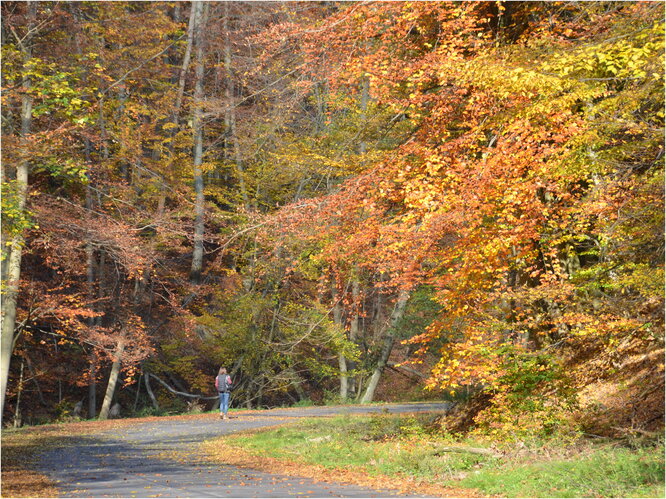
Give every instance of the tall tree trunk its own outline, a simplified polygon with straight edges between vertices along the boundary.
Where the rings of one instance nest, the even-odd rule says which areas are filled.
[[[93,243],[89,235],[86,242],[86,254],[88,295],[91,302],[95,297],[94,289],[95,271],[95,255]],[[93,348],[90,358],[90,377],[88,383],[88,418],[94,418],[96,414],[96,378],[95,374],[96,360],[96,355]],[[88,176],[88,183],[86,187],[86,197],[85,202],[86,210],[90,213],[93,209],[93,197],[90,183],[90,179]],[[90,140],[85,138],[85,158],[87,163],[91,164],[90,151],[91,147]],[[88,325],[92,330],[96,323],[96,317],[90,317],[88,320]]]
[[[3,245],[3,249],[8,248],[6,275],[0,276],[4,283],[4,288],[1,313],[2,319],[0,343],[1,347],[0,360],[0,421],[4,409],[11,357],[13,348],[17,301],[21,268],[22,252],[24,242],[23,233],[19,232]],[[28,137],[31,131],[33,98],[28,94],[32,85],[30,79],[27,75],[27,67],[32,55],[31,43],[33,27],[36,15],[36,5],[33,1],[28,3],[28,34],[19,44],[22,51],[24,68],[22,82],[25,92],[22,98],[21,123],[21,139],[22,157],[16,167],[16,198],[18,211],[24,213],[28,189],[28,178],[29,166],[27,150],[28,144]]]
[[[187,41],[181,65],[178,72],[177,79],[178,84],[175,104],[171,112],[171,122],[174,125],[168,133],[171,139],[168,144],[169,154],[168,166],[164,171],[168,173],[160,173],[158,178],[159,188],[157,207],[157,212],[158,216],[163,214],[166,206],[167,195],[166,182],[166,177],[172,169],[172,164],[175,156],[174,149],[174,140],[179,128],[180,115],[185,91],[186,77],[190,63],[198,13],[200,6],[197,2],[193,2],[191,6],[187,32]],[[177,3],[174,12],[174,20],[179,23],[180,15],[180,3]],[[158,160],[161,152],[157,149],[153,152]]]
[[[96,414],[97,377],[96,368],[97,370],[97,352],[93,349],[90,355],[90,378],[88,388],[88,418],[94,418]],[[97,298],[101,300],[104,296],[105,261],[105,253],[103,249],[100,252],[98,268],[98,287]],[[102,317],[101,315],[94,318],[94,326],[102,326]]]
[[[125,340],[121,338],[118,342],[108,382],[105,396],[99,416],[100,421],[108,418],[109,412],[113,398],[121,366],[125,345]]]
[[[249,202],[244,176],[244,171],[241,151],[237,133],[233,75],[232,56],[229,22],[230,18],[229,8],[230,2],[224,2],[224,25],[225,37],[224,60],[226,80],[225,91],[226,104],[225,121],[225,132],[231,140],[233,148],[235,164],[239,181],[239,186],[244,206],[247,210]],[[227,139],[227,151],[230,149]]]
[[[368,403],[372,401],[374,397],[374,393],[384,370],[386,366],[394,344],[397,324],[404,314],[405,308],[409,298],[409,292],[403,290],[400,293],[391,317],[389,328],[386,333],[384,340],[384,344],[378,361],[361,401],[363,403]]]
[[[342,402],[348,398],[349,386],[349,379],[347,373],[347,360],[343,352],[340,352],[338,357],[340,374],[340,398]],[[333,314],[334,322],[344,329],[342,309],[342,298],[339,297],[334,282],[332,290],[332,296],[334,304],[333,307]]]
[[[178,121],[178,115],[181,109],[185,86],[186,75],[190,62],[196,24],[198,20],[199,10],[201,7],[200,2],[193,2],[192,5],[188,24],[187,41],[185,52],[183,58],[182,65],[179,71],[178,89],[174,111],[174,116],[172,122],[177,123]]]
[[[359,311],[360,305],[360,283],[357,275],[352,282],[352,299],[353,309],[349,331],[349,340],[352,342],[356,342],[360,336],[360,326],[361,324]],[[349,377],[348,385],[349,395],[352,396],[356,390],[356,385],[357,381],[354,375]],[[357,368],[355,360],[347,359],[347,367],[348,371],[353,371]],[[358,273],[358,268],[356,268],[354,272]]]
[[[194,148],[194,178],[195,200],[194,244],[190,280],[195,283],[200,282],[203,265],[204,218],[205,214],[204,207],[204,185],[202,168],[203,158],[203,105],[204,89],[203,85],[204,73],[204,60],[205,56],[204,45],[204,29],[206,21],[207,6],[198,1],[193,3],[192,8],[197,10],[195,35],[196,43],[196,57],[195,80],[193,124]]]
[[[88,418],[94,418],[96,414],[96,375],[95,371],[96,363],[96,355],[93,349],[90,355],[90,376],[88,382]],[[89,240],[86,245],[87,265],[87,280],[89,288],[89,298],[93,299],[94,273],[94,250],[91,242]],[[86,198],[86,207],[91,208],[91,199],[89,189],[87,189]],[[95,316],[88,319],[88,325],[91,329],[95,327],[96,320]]]
[[[364,155],[367,151],[367,145],[363,137],[365,130],[367,118],[367,111],[369,100],[369,78],[364,75],[361,81],[361,94],[360,109],[361,113],[360,118],[360,123],[361,131],[360,129],[361,139],[359,145],[359,153]]]

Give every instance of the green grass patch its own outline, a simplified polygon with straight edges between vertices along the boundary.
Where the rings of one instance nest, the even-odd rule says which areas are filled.
[[[457,439],[440,431],[436,421],[437,414],[397,415],[382,414],[369,416],[341,416],[333,418],[313,418],[291,425],[228,437],[226,443],[261,455],[307,464],[314,464],[333,469],[349,469],[375,475],[410,477],[439,485],[477,489],[485,494],[513,497],[664,497],[664,442],[632,449],[609,443],[595,445],[585,440],[561,445],[554,441],[544,442],[542,448],[533,445],[530,451],[513,452],[511,447],[506,447],[504,456],[498,457],[465,452],[442,452],[441,447],[481,448],[489,446],[489,442]]]
[[[443,438],[437,437],[428,430],[428,424],[432,422],[433,416],[398,417],[388,416],[361,417],[343,416],[332,418],[309,419],[296,424],[250,434],[243,434],[229,437],[228,443],[271,457],[324,466],[329,468],[361,470],[369,474],[400,474],[414,477],[443,479],[462,470],[467,470],[494,459],[488,456],[452,453],[445,456],[434,455],[434,445],[445,442]]]
[[[460,482],[461,486],[479,489],[491,495],[502,495],[512,497],[664,497],[664,445],[658,445],[634,450],[620,447],[592,450],[589,454],[576,456],[567,460],[544,461],[529,465],[516,465],[509,462],[496,470],[484,469],[470,475]]]

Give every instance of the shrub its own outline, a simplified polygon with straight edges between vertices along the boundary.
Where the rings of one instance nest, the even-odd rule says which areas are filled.
[[[474,419],[478,431],[508,440],[515,440],[528,436],[547,437],[575,433],[577,429],[572,417],[573,411],[577,405],[576,393],[570,380],[559,363],[551,356],[541,352],[535,353],[519,350],[512,346],[504,346],[502,354],[501,375],[492,383],[485,387],[484,391],[490,395],[489,405],[478,413]]]

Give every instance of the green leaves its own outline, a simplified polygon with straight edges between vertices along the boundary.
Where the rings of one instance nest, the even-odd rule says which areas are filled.
[[[2,231],[11,238],[33,228],[37,228],[37,224],[30,212],[19,208],[19,199],[18,186],[16,181],[6,181],[1,184],[2,193],[1,200],[2,226]],[[6,248],[2,248],[3,254]]]
[[[46,158],[41,162],[35,163],[33,167],[33,173],[43,172],[62,181],[67,185],[85,185],[89,182],[87,176],[89,167],[80,160],[65,157],[63,158],[54,157],[50,158]]]
[[[35,97],[35,103],[33,109],[33,117],[39,117],[44,115],[61,114],[67,119],[77,124],[93,123],[94,119],[89,113],[91,103],[81,98],[82,89],[79,85],[80,81],[77,76],[70,72],[59,71],[55,63],[45,65],[34,59],[26,76],[30,77],[32,84],[31,94]],[[88,90],[92,92],[94,88]]]

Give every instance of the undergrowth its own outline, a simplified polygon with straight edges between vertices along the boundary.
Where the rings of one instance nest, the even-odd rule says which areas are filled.
[[[627,447],[625,442],[605,440],[597,443],[580,438],[542,440],[535,439],[518,442],[491,442],[480,437],[465,438],[443,433],[436,414],[396,415],[381,414],[370,416],[342,416],[328,419],[311,419],[287,426],[227,437],[226,443],[252,453],[309,465],[318,465],[329,469],[362,471],[368,474],[405,477],[440,485],[476,489],[484,494],[516,497],[664,497],[664,446],[662,440],[638,443],[633,442],[634,448]]]

